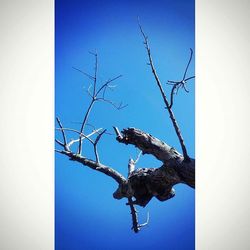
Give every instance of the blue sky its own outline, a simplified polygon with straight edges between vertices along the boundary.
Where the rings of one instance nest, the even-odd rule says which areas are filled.
[[[194,1],[74,1],[56,0],[55,59],[56,115],[59,116],[65,127],[73,127],[79,130],[84,113],[90,100],[84,91],[89,86],[90,80],[71,67],[76,67],[89,73],[93,73],[94,59],[88,52],[97,50],[99,59],[98,85],[110,78],[120,74],[124,75],[116,82],[117,86],[114,92],[108,92],[109,98],[118,103],[122,101],[129,106],[119,111],[105,103],[98,103],[91,114],[89,122],[96,127],[106,128],[112,133],[112,126],[117,126],[121,129],[132,126],[143,130],[161,139],[181,152],[178,140],[175,134],[162,100],[147,62],[147,57],[137,23],[138,15],[149,40],[152,54],[158,74],[168,95],[171,89],[165,83],[169,80],[181,80],[189,55],[189,48],[194,48]],[[184,185],[175,185],[176,194],[175,198],[163,203],[153,198],[146,208],[138,207],[140,223],[144,223],[148,210],[150,214],[150,223],[139,234],[135,234],[130,230],[132,221],[125,199],[117,201],[111,197],[118,185],[111,178],[70,161],[62,155],[56,154],[55,189],[55,203],[56,249],[194,249],[195,219],[194,190]],[[194,158],[194,135],[195,131],[194,120],[194,81],[190,81],[188,87],[191,93],[179,92],[173,108],[180,127],[190,156]],[[137,155],[138,151],[132,146],[128,146],[117,143],[113,135],[105,135],[100,143],[99,152],[101,162],[114,168],[126,176],[128,159]],[[141,157],[137,167],[158,167],[162,164],[149,155]],[[84,154],[89,157],[93,157],[91,145],[84,144]],[[188,76],[194,75],[194,61],[192,61]]]

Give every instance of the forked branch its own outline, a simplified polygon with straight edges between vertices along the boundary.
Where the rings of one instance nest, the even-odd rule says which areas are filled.
[[[177,94],[180,88],[182,88],[188,93],[189,91],[186,85],[188,81],[196,77],[194,76],[186,78],[186,75],[190,64],[192,59],[193,53],[193,51],[190,47],[190,57],[184,72],[182,80],[178,81],[176,81],[168,80],[168,83],[166,84],[172,85],[172,87],[170,99],[170,108],[172,108],[173,104],[174,95],[178,95]]]
[[[152,72],[158,87],[160,91],[162,97],[167,109],[174,128],[177,136],[179,140],[182,150],[184,158],[187,161],[191,160],[190,159],[188,155],[186,147],[180,129],[176,120],[174,114],[172,110],[169,102],[164,91],[160,80],[157,74],[156,70],[154,66],[153,60],[151,55],[151,51],[149,45],[148,38],[144,32],[138,18],[138,24],[142,35],[144,40],[144,44],[146,49],[149,61],[149,63],[148,63],[151,68]]]
[[[59,145],[63,147],[63,150],[56,150],[56,152],[60,153],[69,157],[70,159],[71,160],[76,161],[92,169],[103,173],[111,177],[119,184],[121,184],[126,183],[126,179],[118,172],[112,168],[104,165],[99,162],[99,158],[96,147],[101,137],[105,132],[107,130],[103,130],[96,138],[95,141],[89,138],[89,137],[97,133],[98,130],[95,131],[88,135],[83,137],[84,138],[88,138],[92,141],[95,147],[96,155],[96,161],[87,158],[73,152],[71,150],[69,146],[72,144],[72,140],[70,143],[67,143],[65,130],[62,125],[59,118],[57,118],[57,120],[61,129],[60,130],[62,134],[64,141],[65,142],[60,142],[60,141],[56,139],[56,141]]]
[[[126,105],[122,105],[122,102],[119,106],[112,102],[112,101],[105,98],[105,94],[106,90],[113,87],[109,83],[113,82],[122,76],[123,75],[119,75],[113,78],[108,80],[98,88],[97,85],[97,81],[98,61],[98,57],[97,53],[95,53],[89,52],[95,57],[94,76],[92,76],[80,70],[78,70],[93,81],[93,87],[92,94],[91,91],[91,87],[92,85],[90,85],[87,92],[91,98],[91,100],[88,107],[81,124],[79,140],[78,153],[80,156],[82,152],[82,134],[84,134],[84,130],[89,118],[89,116],[93,107],[96,102],[100,101],[104,101],[110,104],[116,108],[119,109],[126,107]],[[96,151],[96,146],[94,146],[95,153],[97,161],[98,160],[99,160],[98,154]]]

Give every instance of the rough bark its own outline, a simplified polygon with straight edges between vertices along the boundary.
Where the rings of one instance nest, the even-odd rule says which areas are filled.
[[[113,196],[117,199],[131,196],[135,197],[134,204],[142,206],[146,206],[152,197],[156,197],[159,201],[164,201],[174,197],[175,193],[173,186],[179,183],[183,183],[188,185],[193,188],[195,187],[195,160],[190,158],[190,161],[185,161],[183,156],[175,149],[164,142],[136,128],[127,128],[117,134],[117,140],[121,143],[134,145],[141,150],[143,154],[150,154],[154,156],[164,164],[158,168],[142,168],[136,169],[129,174],[128,181],[125,183],[120,184]]]

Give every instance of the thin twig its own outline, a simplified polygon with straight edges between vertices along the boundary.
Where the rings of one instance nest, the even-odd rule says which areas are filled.
[[[145,223],[139,225],[140,228],[145,226],[148,225],[150,216],[149,215],[149,211],[147,214],[147,219]]]
[[[128,168],[128,178],[131,174],[135,169],[135,165],[139,160],[142,153],[142,152],[141,150],[138,154],[136,159],[135,160],[132,158],[129,159]]]
[[[170,103],[169,107],[172,108],[174,95],[175,93],[175,89],[176,91],[176,93],[177,95],[178,89],[176,90],[177,86],[176,83],[172,88],[170,98]]]
[[[96,159],[96,162],[99,163],[100,162],[99,157],[98,150],[97,149],[97,145],[102,136],[106,131],[106,129],[104,130],[99,134],[98,135],[96,138],[95,142],[94,143],[94,151]]]
[[[94,54],[95,58],[95,65],[94,80],[94,85],[93,96],[95,96],[96,91],[97,77],[98,62],[98,58],[97,53]]]
[[[99,133],[100,130],[102,130],[102,128],[97,129],[99,130],[95,130],[91,133],[85,136],[84,134],[82,140],[87,139],[91,139],[88,137],[90,137],[95,134],[98,133]],[[68,143],[68,147],[69,147],[75,143],[79,141],[79,139],[75,139],[77,140],[72,140]],[[93,143],[92,139],[90,142],[93,144]]]
[[[128,106],[128,104],[122,105],[122,102],[118,103],[120,104],[118,105],[110,100],[102,98],[98,98],[95,100],[100,101],[102,101],[106,102],[110,104],[115,108],[118,110],[120,110]]]
[[[190,47],[190,52],[191,52],[189,60],[184,73],[182,80],[184,80],[186,78],[186,74],[189,67],[190,63],[192,59],[193,53],[193,51]]]
[[[194,76],[187,78],[184,80],[187,81],[196,77]]]
[[[169,107],[172,108],[174,101],[174,97],[175,93],[177,96],[178,91],[180,88],[180,87],[184,88],[184,90],[188,93],[189,91],[186,86],[187,81],[191,80],[192,79],[196,77],[194,76],[186,78],[186,75],[190,64],[192,59],[193,51],[190,47],[190,49],[191,53],[183,75],[183,77],[181,81],[176,81],[168,80],[167,84],[171,85],[173,86],[171,92],[170,99],[170,103]]]
[[[73,69],[78,71],[86,76],[92,80],[94,80],[94,77],[83,71],[77,68],[73,67],[72,66]]]
[[[142,155],[142,151],[140,150],[135,161],[134,160],[135,165],[139,160],[141,155]]]
[[[126,183],[126,180],[124,176],[112,168],[104,165],[100,163],[97,163],[97,162],[90,159],[88,159],[78,154],[76,154],[70,151],[62,150],[63,151],[56,150],[56,152],[60,153],[67,156],[72,160],[80,163],[92,169],[103,173],[108,176],[112,177],[118,184],[122,184]]]
[[[65,150],[69,150],[67,146],[67,140],[66,135],[63,129],[63,127],[59,118],[60,117],[56,117],[56,119],[58,123],[58,124],[62,130],[61,129],[63,137],[64,145]]]
[[[108,83],[110,83],[116,80],[121,77],[122,77],[122,75],[118,75],[118,76],[111,79],[110,79],[103,84],[99,89],[96,94],[96,96],[106,87],[110,84]]]
[[[91,136],[87,136],[79,131],[74,129],[68,128],[56,128],[56,130],[65,131],[69,131],[74,132],[80,135],[80,137],[84,137],[80,139],[82,139],[86,139],[90,141],[91,143],[95,143],[89,138]],[[69,144],[65,144],[67,145],[71,144],[71,142],[67,143]],[[79,140],[79,139],[77,140],[78,142]]]
[[[55,139],[55,143],[56,141],[60,146],[64,147],[65,146],[62,142],[57,139]]]
[[[86,92],[87,92],[87,93],[93,100],[93,95],[91,94],[90,90],[92,86],[92,84],[90,84]]]
[[[118,140],[122,140],[123,138],[122,134],[121,133],[117,127],[113,126],[113,128],[118,139]]]
[[[82,148],[82,141],[81,139],[82,135],[81,135],[83,132],[87,121],[92,108],[95,102],[94,96],[90,103],[86,113],[85,114],[82,124],[80,131],[81,134],[80,135],[79,139],[78,154],[81,154]]]

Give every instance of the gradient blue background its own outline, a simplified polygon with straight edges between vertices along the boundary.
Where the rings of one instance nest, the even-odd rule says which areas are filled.
[[[149,37],[151,49],[158,75],[163,83],[169,80],[180,80],[189,57],[189,47],[194,48],[194,0],[169,1],[70,1],[56,0],[55,56],[56,62],[55,74],[56,80],[56,115],[60,117],[65,127],[74,127],[79,129],[84,112],[89,102],[89,98],[84,91],[91,81],[71,67],[77,67],[89,73],[93,73],[94,59],[88,52],[97,50],[99,57],[99,65],[98,84],[114,76],[122,74],[122,78],[117,81],[118,86],[115,91],[109,93],[109,98],[117,102],[122,101],[128,104],[128,108],[118,111],[105,103],[98,103],[91,114],[89,122],[97,127],[107,128],[112,133],[112,126],[118,126],[120,129],[131,126],[139,128],[163,140],[181,152],[180,146],[166,111],[147,62],[147,57],[137,23],[137,16],[139,16],[145,31]],[[62,155],[56,154],[55,191],[55,224],[56,232],[55,249],[172,249],[194,249],[195,241],[195,193],[193,189],[181,184],[175,186],[176,194],[175,198],[163,203],[153,198],[146,208],[138,207],[140,223],[144,223],[148,210],[150,214],[150,223],[137,234],[130,230],[132,222],[129,209],[125,204],[127,199],[119,200],[113,199],[112,195],[118,185],[111,178],[70,161]],[[174,107],[174,111],[183,134],[189,154],[194,158],[194,81],[190,81],[188,87],[191,93],[179,92]],[[106,135],[100,143],[99,148],[100,159],[103,163],[116,169],[126,176],[128,159],[136,156],[138,151],[133,147],[120,144],[115,141],[115,136]],[[158,167],[162,164],[151,156],[145,155],[140,160],[137,167]],[[93,157],[92,147],[84,143],[84,154],[89,157]],[[190,68],[188,76],[192,76],[194,72],[194,60]],[[165,92],[170,93],[170,87],[164,84]]]

